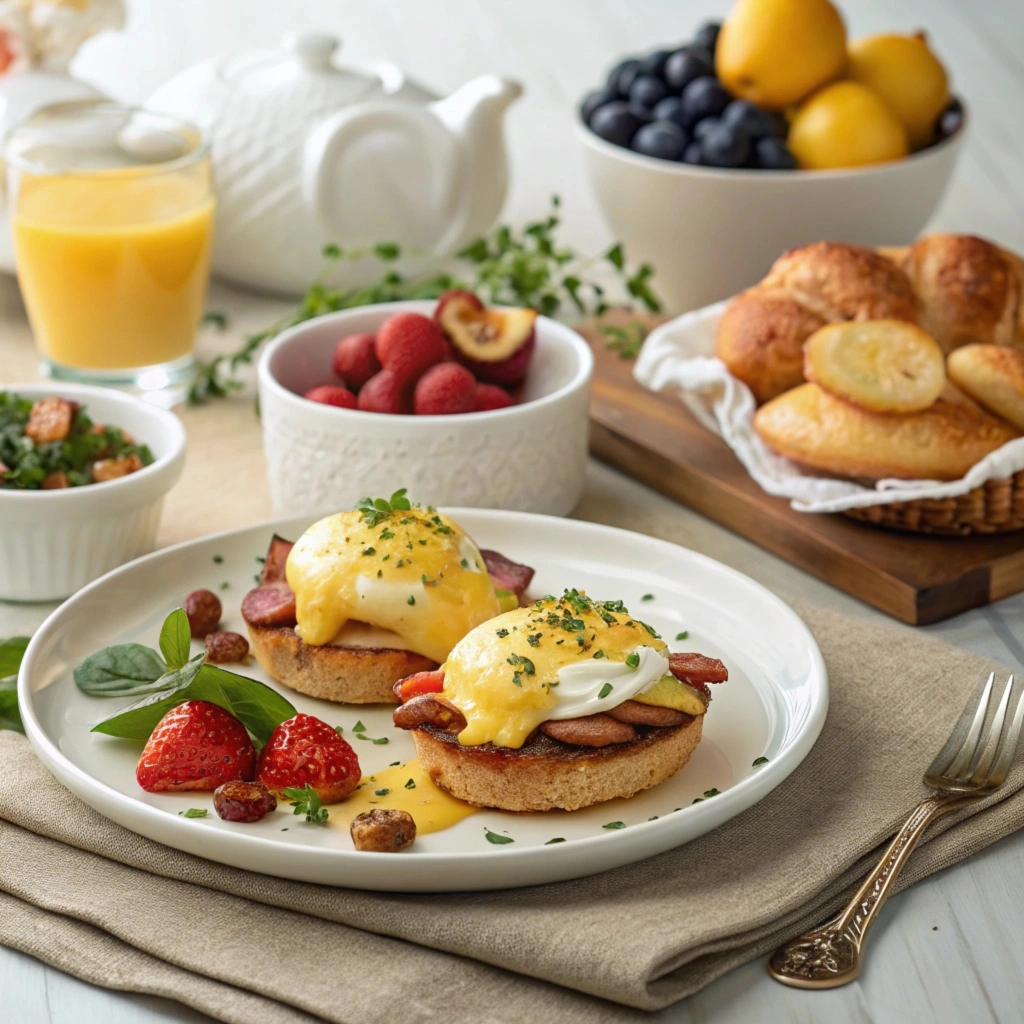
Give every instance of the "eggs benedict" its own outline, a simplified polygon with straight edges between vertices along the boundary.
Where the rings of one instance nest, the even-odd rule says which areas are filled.
[[[487,559],[461,527],[443,513],[411,503],[402,490],[385,499],[366,499],[354,510],[333,514],[312,525],[294,544],[275,536],[268,553],[260,585],[246,596],[242,606],[255,656],[271,677],[308,695],[353,703],[394,702],[393,683],[411,673],[431,670],[444,661],[458,641],[476,626],[517,604],[533,572],[492,553],[497,575],[514,589],[496,587]]]
[[[396,726],[412,730],[418,759],[438,787],[468,803],[514,811],[579,808],[616,797],[627,797],[665,780],[682,768],[699,742],[710,696],[707,684],[726,681],[729,672],[720,661],[692,653],[673,653],[652,627],[631,616],[621,601],[597,601],[576,590],[566,590],[561,598],[549,597],[500,615],[471,630],[453,648],[440,670],[412,675],[394,686],[402,705],[393,713]]]

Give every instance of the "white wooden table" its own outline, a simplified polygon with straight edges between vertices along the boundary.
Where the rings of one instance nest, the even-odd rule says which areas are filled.
[[[465,0],[353,0],[329,5],[320,0],[215,0],[131,0],[128,31],[93,40],[78,57],[76,71],[119,98],[140,100],[176,70],[205,57],[247,47],[272,45],[288,29],[323,27],[338,32],[352,57],[389,57],[424,82],[446,91],[479,72],[495,71],[523,80],[528,93],[508,116],[514,181],[505,219],[515,222],[541,214],[551,193],[562,195],[568,238],[576,248],[599,250],[609,240],[588,192],[570,129],[570,107],[619,55],[683,41],[702,19],[726,12],[729,0],[517,0],[516,4]],[[864,979],[843,989],[825,993],[799,993],[769,981],[762,962],[751,963],[652,1019],[667,1022],[793,1022],[1018,1021],[1024,1012],[1024,962],[1018,953],[1024,929],[1024,837],[1022,832],[889,901],[875,930]],[[845,0],[844,9],[851,35],[925,28],[971,108],[971,140],[949,194],[933,223],[936,228],[979,233],[1024,253],[1024,136],[1018,112],[1024,108],[1024,7],[1019,0],[991,0],[969,5],[953,0]],[[26,956],[0,948],[1,1019],[17,1024],[144,1024],[208,1019],[174,1003],[108,992],[72,979]],[[933,627],[930,631],[1024,671],[1024,594]],[[780,562],[776,568],[780,587],[858,614],[869,611]],[[664,500],[603,468],[594,467],[590,486],[637,505]],[[0,605],[0,637],[35,627],[42,610]],[[725,560],[742,542],[721,530],[721,549],[707,552]],[[678,509],[678,540],[685,542],[689,511]],[[236,308],[247,301],[236,297],[225,303]]]

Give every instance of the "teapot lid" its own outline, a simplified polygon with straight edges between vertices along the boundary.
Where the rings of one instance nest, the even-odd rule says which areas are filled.
[[[318,31],[289,33],[282,41],[282,47],[279,51],[251,53],[227,62],[220,67],[220,77],[229,86],[257,94],[273,93],[279,96],[287,92],[295,92],[297,98],[314,91],[320,101],[328,100],[335,107],[363,100],[381,89],[381,78],[336,65],[333,58],[341,43],[337,36]]]

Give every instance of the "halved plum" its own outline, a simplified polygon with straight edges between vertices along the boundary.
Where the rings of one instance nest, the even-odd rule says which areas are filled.
[[[516,384],[525,376],[535,343],[535,324],[537,313],[534,309],[511,307],[485,307],[477,296],[465,290],[453,290],[440,297],[433,317],[452,346],[457,360],[470,369],[480,381],[507,386]]]

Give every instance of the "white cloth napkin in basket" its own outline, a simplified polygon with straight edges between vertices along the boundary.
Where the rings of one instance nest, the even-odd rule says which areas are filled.
[[[848,509],[927,498],[956,497],[995,478],[1005,478],[1024,468],[1024,438],[1013,440],[975,464],[963,478],[950,482],[887,479],[877,481],[873,488],[849,481],[808,475],[789,460],[770,451],[754,431],[752,422],[756,404],[748,387],[732,376],[714,353],[719,320],[727,302],[722,302],[685,314],[656,328],[646,340],[634,368],[635,380],[653,391],[675,392],[702,424],[723,437],[753,478],[769,494],[789,498],[795,511],[831,514]]]

